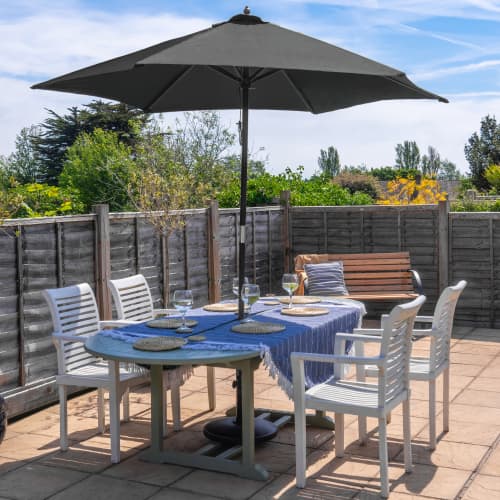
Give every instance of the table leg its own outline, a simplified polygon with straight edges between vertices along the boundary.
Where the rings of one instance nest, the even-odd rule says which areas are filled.
[[[153,454],[163,452],[163,439],[164,435],[163,428],[163,409],[165,393],[164,394],[162,379],[163,381],[163,367],[160,365],[151,365],[150,369],[151,387],[151,445],[150,449]]]
[[[109,392],[110,418],[111,457],[111,463],[120,463],[120,398],[119,387],[118,387],[120,378],[119,373],[119,363],[110,359],[108,362],[108,370],[110,383]]]
[[[249,360],[241,366],[241,377],[240,377],[242,401],[241,400],[242,412],[241,418],[242,424],[242,463],[244,467],[253,466],[255,451],[254,426],[255,426],[254,417],[254,401],[253,378],[254,373]]]
[[[254,372],[260,362],[259,357],[234,363],[234,368],[241,370],[243,403],[242,408],[242,422],[243,426],[242,443],[227,449],[222,448],[218,450],[219,445],[205,447],[197,452],[193,453],[163,449],[161,410],[163,394],[161,387],[162,368],[154,365],[151,366],[151,397],[152,403],[151,446],[140,455],[143,460],[159,463],[170,463],[188,467],[234,474],[243,477],[254,480],[267,480],[270,474],[260,465],[254,463],[255,453],[253,406],[253,386]],[[235,460],[236,456],[241,456],[241,461]],[[217,450],[214,455],[213,450]]]

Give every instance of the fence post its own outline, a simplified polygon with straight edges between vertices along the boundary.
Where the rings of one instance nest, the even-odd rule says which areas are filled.
[[[97,273],[96,286],[96,298],[99,310],[101,320],[112,320],[111,295],[108,286],[108,281],[111,277],[110,231],[109,208],[108,204],[97,204],[92,206],[92,210],[96,215],[96,269]]]
[[[284,272],[288,273],[290,269],[290,202],[290,191],[282,191],[280,195],[280,205],[282,206],[283,210],[281,229],[282,241],[283,248],[284,268]]]
[[[448,286],[449,282],[449,204],[449,200],[440,201],[438,205],[438,263],[439,285],[439,294]]]
[[[221,267],[220,256],[219,233],[219,208],[217,200],[212,200],[208,209],[208,263],[209,303],[215,303],[221,301]]]

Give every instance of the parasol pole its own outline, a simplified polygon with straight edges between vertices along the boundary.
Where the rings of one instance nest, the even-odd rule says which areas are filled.
[[[250,83],[248,75],[248,68],[243,68],[243,76],[240,87],[241,93],[241,126],[240,133],[241,155],[240,182],[240,219],[239,250],[239,262],[238,269],[239,287],[238,316],[240,320],[244,318],[244,306],[241,294],[244,282],[245,270],[246,229],[247,181],[248,157],[248,121],[249,93]]]

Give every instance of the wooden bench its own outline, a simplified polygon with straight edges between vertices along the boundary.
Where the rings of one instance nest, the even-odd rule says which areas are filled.
[[[299,286],[295,294],[304,295],[304,281],[307,277],[304,268],[304,264],[314,264],[335,261],[343,261],[344,279],[349,295],[346,297],[362,301],[396,301],[411,300],[423,293],[421,281],[417,272],[411,269],[410,257],[409,252],[393,252],[389,253],[347,254],[306,254],[295,256],[295,270],[299,277]]]

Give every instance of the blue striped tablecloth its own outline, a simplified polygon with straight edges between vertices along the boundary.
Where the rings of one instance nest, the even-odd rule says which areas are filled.
[[[290,356],[291,352],[309,352],[330,354],[334,353],[334,341],[336,332],[352,332],[358,325],[365,311],[362,303],[347,300],[327,301],[313,305],[329,308],[328,314],[319,316],[286,316],[280,313],[282,305],[267,306],[263,300],[254,305],[252,318],[256,320],[284,324],[287,329],[281,332],[268,334],[242,334],[231,331],[231,327],[239,321],[235,313],[218,313],[197,309],[190,311],[186,318],[198,320],[198,324],[190,335],[203,334],[207,339],[201,342],[189,342],[181,349],[218,350],[258,350],[261,354],[264,364],[271,374],[290,397],[292,392],[292,378]],[[143,324],[136,324],[117,329],[101,331],[99,335],[106,335],[128,342],[134,342],[140,338],[156,336],[180,336],[173,330],[151,328]],[[305,366],[306,382],[308,387],[324,381],[333,374],[333,368],[330,364],[307,362]]]

